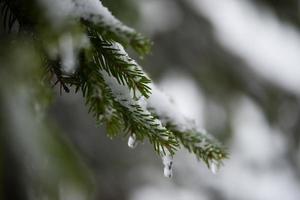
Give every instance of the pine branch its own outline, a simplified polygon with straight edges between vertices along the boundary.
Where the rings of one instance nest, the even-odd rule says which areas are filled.
[[[132,97],[128,98],[122,95],[120,97],[117,90],[116,94],[116,87],[120,87],[115,80],[111,80],[111,78],[106,73],[102,71],[102,75],[106,84],[106,95],[113,99],[114,106],[119,113],[122,113],[122,116],[125,122],[125,129],[127,133],[136,135],[137,140],[143,141],[145,137],[147,137],[157,153],[161,153],[162,151],[167,150],[172,154],[174,153],[177,148],[178,144],[176,139],[171,132],[167,129],[161,124],[160,120],[155,117],[147,110],[140,105],[140,101],[143,101],[143,97],[138,101],[135,101]],[[114,81],[113,86],[111,81]]]
[[[74,0],[75,8],[75,12],[80,13],[80,17],[83,23],[90,27],[94,27],[102,36],[107,38],[111,38],[116,41],[121,43],[125,46],[129,45],[138,53],[142,56],[149,53],[152,45],[151,41],[133,29],[123,24],[121,21],[114,17],[108,9],[102,5],[101,1],[95,0],[89,0],[90,4],[96,8],[90,8],[87,3],[80,0]]]
[[[159,153],[165,149],[167,149],[170,153],[174,153],[177,148],[178,144],[174,136],[166,128],[161,125],[160,121],[151,115],[152,114],[140,105],[139,101],[134,100],[133,96],[130,96],[130,92],[127,87],[118,83],[117,79],[111,76],[105,71],[103,69],[102,62],[97,62],[91,61],[79,70],[77,74],[78,82],[90,111],[91,111],[96,119],[101,119],[102,122],[105,122],[109,131],[108,133],[110,137],[112,137],[123,131],[125,135],[130,134],[135,134],[138,140],[143,141],[146,136],[153,145],[155,150]],[[98,57],[97,51],[94,51],[94,60],[97,55]],[[105,58],[103,58],[105,64]]]
[[[143,96],[148,97],[151,91],[150,87],[148,85],[151,81],[146,75],[138,64],[134,60],[129,57],[121,45],[113,41],[104,38],[95,30],[88,28],[88,32],[90,40],[94,47],[96,56],[95,62],[97,62],[101,69],[103,69],[110,74],[114,76],[117,80],[119,84],[126,85],[131,89],[132,89],[135,97],[139,91]]]
[[[99,67],[92,63],[90,63],[81,68],[76,75],[78,80],[79,84],[76,85],[76,90],[81,89],[83,96],[85,99],[86,104],[89,108],[89,112],[93,114],[98,123],[104,122],[106,124],[108,136],[112,138],[120,133],[124,128],[125,123],[122,117],[122,115],[118,112],[114,106],[114,103],[104,82],[104,81],[99,72]]]
[[[90,111],[99,123],[105,123],[108,131],[108,136],[112,138],[123,133],[126,135],[135,135],[137,140],[142,141],[146,138],[152,143],[156,152],[160,154],[166,154],[165,150],[172,154],[174,154],[180,144],[190,152],[194,154],[198,160],[202,160],[209,168],[214,163],[218,165],[222,165],[222,160],[227,158],[228,154],[223,148],[211,135],[203,133],[196,128],[183,117],[180,121],[175,121],[171,118],[182,114],[175,112],[170,114],[167,110],[163,115],[153,102],[154,97],[161,102],[165,102],[165,109],[170,110],[174,110],[174,105],[152,85],[150,86],[150,80],[144,73],[139,65],[129,57],[123,49],[121,45],[117,45],[114,41],[105,39],[95,30],[88,28],[87,29],[91,43],[91,48],[85,54],[84,58],[81,62],[81,66],[77,73],[73,76],[63,76],[56,72],[56,74],[63,83],[77,86],[77,92],[80,88]],[[150,89],[154,90],[154,94],[150,94]],[[150,97],[147,103],[144,97]]]
[[[217,162],[219,166],[220,165],[222,164],[222,160],[226,159],[228,158],[228,154],[224,148],[222,147],[220,143],[216,141],[213,137],[204,131],[191,130],[181,131],[183,130],[178,130],[175,125],[169,124],[168,123],[167,128],[173,132],[176,137],[177,138],[178,138],[180,142],[189,152],[194,154],[198,160],[201,160],[206,163],[206,165],[210,168],[212,163]]]
[[[147,54],[151,51],[152,43],[149,39],[145,37],[141,34],[126,26],[121,24],[116,27],[112,26],[108,26],[104,23],[101,23],[93,24],[89,22],[85,21],[83,23],[90,27],[94,27],[104,37],[111,38],[116,41],[127,47],[128,46],[130,46],[142,57]]]
[[[163,95],[158,95],[158,90],[151,84],[151,80],[137,63],[128,56],[122,45],[130,45],[139,53],[144,54],[149,50],[150,42],[132,29],[124,25],[118,20],[97,0],[74,0],[69,2],[71,8],[66,18],[62,18],[62,25],[65,19],[68,28],[55,30],[50,27],[40,28],[44,26],[44,21],[39,23],[34,33],[40,41],[35,41],[39,51],[47,51],[48,45],[53,44],[59,46],[59,40],[67,39],[63,34],[68,34],[69,43],[62,53],[57,46],[55,50],[55,56],[51,57],[49,53],[46,65],[49,73],[56,76],[57,80],[55,84],[59,84],[68,93],[70,87],[75,86],[76,92],[81,91],[90,113],[94,116],[98,123],[105,123],[109,137],[114,137],[121,134],[130,135],[140,141],[147,139],[154,146],[154,150],[165,158],[164,167],[168,169],[173,165],[169,158],[178,150],[180,144],[196,156],[200,160],[204,161],[208,167],[221,164],[223,159],[227,158],[227,154],[220,144],[208,134],[205,134],[184,119],[180,113],[176,112],[175,106]],[[72,31],[87,34],[91,46],[74,45],[75,37]],[[63,64],[63,53],[72,55],[64,59],[70,59],[75,72],[66,73]],[[68,23],[69,15],[74,19],[76,23]],[[7,21],[9,27],[14,19],[9,17]],[[62,1],[55,1],[57,7]],[[45,29],[51,33],[44,35]],[[167,176],[171,175],[170,171],[166,171]],[[49,5],[48,1],[43,1],[45,5]],[[49,36],[56,35],[55,39]],[[49,37],[56,41],[50,41]],[[4,12],[8,12],[6,7]],[[78,62],[78,68],[75,67]]]
[[[155,151],[160,154],[165,154],[167,150],[171,155],[175,152],[178,146],[178,142],[174,136],[169,130],[162,126],[161,122],[155,117],[145,108],[141,106],[143,96],[139,96],[139,100],[137,100],[138,97],[133,95],[133,93],[129,86],[125,82],[123,83],[109,73],[106,70],[110,71],[112,67],[106,64],[112,62],[108,60],[110,59],[113,61],[120,59],[120,56],[125,56],[122,54],[115,54],[105,57],[102,55],[99,59],[99,50],[92,48],[82,57],[80,64],[80,69],[73,75],[62,75],[56,72],[54,73],[64,85],[76,86],[76,91],[81,90],[87,106],[92,114],[99,123],[105,123],[108,131],[108,136],[112,138],[122,133],[125,135],[135,135],[137,140],[142,141],[147,137],[152,145],[153,144]],[[131,71],[141,75],[142,71],[135,72]],[[52,66],[52,68],[57,69],[57,67]]]
[[[151,85],[152,93],[149,99],[147,99],[147,106],[150,111],[156,116],[165,124],[167,129],[171,131],[178,140],[179,143],[190,152],[194,154],[198,160],[202,160],[209,168],[213,164],[220,166],[224,159],[228,158],[228,153],[218,142],[213,136],[202,129],[198,128],[193,120],[187,118],[175,109],[176,105],[172,102],[170,98],[153,85]]]

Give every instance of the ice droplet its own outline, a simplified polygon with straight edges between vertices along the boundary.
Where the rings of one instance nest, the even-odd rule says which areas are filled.
[[[163,165],[166,166],[168,165],[172,165],[173,159],[171,155],[167,154],[168,155],[163,155],[162,157]]]
[[[171,178],[172,176],[172,171],[173,161],[173,157],[170,155],[169,154],[162,156],[162,159],[164,167],[164,176],[167,177]]]
[[[135,148],[136,147],[138,143],[136,139],[136,135],[134,134],[133,134],[129,137],[128,142],[128,146],[131,148]]]
[[[172,177],[172,166],[165,166],[164,169],[164,176],[170,178]]]
[[[216,161],[212,161],[210,165],[210,169],[213,174],[217,174],[219,170],[219,165]]]

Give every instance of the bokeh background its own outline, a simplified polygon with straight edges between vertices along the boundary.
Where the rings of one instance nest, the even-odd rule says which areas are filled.
[[[174,109],[179,109],[184,115],[195,119],[197,123],[216,136],[229,149],[230,157],[216,175],[212,174],[203,163],[199,163],[187,151],[181,151],[174,157],[174,175],[171,179],[163,177],[163,167],[160,159],[146,142],[133,150],[127,147],[127,138],[119,138],[112,140],[106,137],[105,128],[97,125],[94,120],[88,113],[81,96],[70,93],[60,95],[58,87],[54,104],[50,107],[49,114],[61,130],[60,136],[83,166],[79,171],[86,173],[90,180],[90,199],[105,200],[263,200],[300,200],[300,75],[300,1],[296,0],[122,0],[115,1],[104,0],[103,4],[109,8],[115,16],[151,38],[154,42],[152,53],[141,60],[135,57],[161,89],[174,100]],[[5,180],[10,180],[5,189],[22,194],[23,185],[16,185],[16,178],[26,185],[26,177],[34,177],[34,174],[24,176],[22,167],[10,159],[14,157],[10,154],[6,156],[6,163]],[[61,192],[59,199],[74,200],[86,199],[81,192],[65,182],[58,186]],[[15,199],[22,199],[22,195],[15,195]],[[52,174],[44,174],[46,180]]]

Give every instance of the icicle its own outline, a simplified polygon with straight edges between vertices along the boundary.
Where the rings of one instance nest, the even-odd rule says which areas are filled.
[[[172,166],[165,166],[164,169],[164,176],[170,178],[172,177]]]
[[[210,165],[210,169],[213,174],[217,174],[219,170],[219,166],[220,167],[218,162],[214,160],[212,161],[211,161]]]
[[[128,140],[128,146],[131,148],[135,148],[136,147],[138,143],[136,139],[136,135],[134,134],[130,135],[130,136]]]
[[[172,172],[173,160],[172,156],[168,154],[169,155],[166,155],[162,156],[162,159],[164,167],[164,176],[167,177],[171,178],[172,176]]]

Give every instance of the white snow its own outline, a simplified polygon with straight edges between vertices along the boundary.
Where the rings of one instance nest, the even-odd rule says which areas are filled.
[[[52,1],[46,0],[39,0],[41,4],[45,9],[50,20],[54,25],[58,26],[62,26],[65,24],[69,24],[68,20],[71,18],[82,18],[91,22],[104,25],[116,31],[118,29],[127,32],[134,32],[134,30],[122,24],[119,20],[115,18],[107,8],[103,6],[100,0],[50,0]]]
[[[68,74],[71,74],[75,72],[78,66],[78,53],[81,49],[88,48],[90,44],[88,39],[86,35],[82,33],[76,33],[66,32],[62,34],[61,35],[57,41],[47,44],[47,52],[49,57],[54,60],[59,59],[60,59],[61,64],[62,68],[62,71]]]
[[[116,101],[117,101],[123,106],[129,109],[129,111],[134,112],[132,113],[136,112],[136,108],[133,106],[138,105],[143,110],[142,113],[149,116],[149,118],[152,116],[150,112],[145,108],[146,103],[145,99],[141,97],[138,101],[134,100],[133,92],[126,86],[119,84],[116,78],[111,75],[109,75],[106,71],[102,70],[100,71],[106,83],[109,87],[111,90]],[[164,129],[164,128],[160,120],[156,119],[151,120],[154,121],[151,123],[158,125],[158,129]],[[149,124],[144,124],[146,127],[147,125],[149,129],[153,129],[152,128]]]
[[[152,93],[150,96],[147,100],[147,107],[154,110],[158,115],[162,121],[163,122],[170,121],[176,126],[178,130],[184,131],[194,129],[202,133],[205,133],[205,129],[204,131],[200,126],[199,121],[200,118],[197,120],[186,117],[181,111],[176,102],[173,102],[171,98],[159,89],[153,84],[151,85]],[[186,97],[185,99],[187,101],[188,101]]]
[[[116,78],[106,72],[107,71],[101,70],[100,72],[102,75],[107,85],[108,85],[117,101],[121,103],[122,105],[126,107],[130,110],[132,110],[132,106],[134,103],[132,91],[130,91],[130,90],[127,86],[119,84]]]
[[[134,69],[137,68],[141,69],[141,68],[135,60],[130,58],[128,54],[125,50],[123,46],[120,43],[116,42],[115,43],[119,50],[120,54],[121,54],[124,56],[120,56],[120,58],[127,62],[128,62],[128,63],[133,65]]]
[[[67,73],[71,73],[75,72],[75,66],[77,65],[77,61],[74,48],[73,39],[71,35],[72,34],[64,34],[59,38],[59,42],[58,44],[61,60],[61,62],[63,70],[64,71]]]
[[[120,59],[124,61],[129,64],[131,64],[131,66],[129,66],[129,67],[131,71],[135,71],[140,70],[138,71],[143,71],[142,68],[134,59],[130,58],[128,54],[125,50],[122,44],[118,43],[119,42],[114,42],[112,48],[117,49],[118,49],[118,53],[121,54],[117,57]],[[142,77],[135,77],[135,80],[137,81]],[[144,71],[143,74],[143,76],[147,77],[147,75]]]
[[[185,127],[184,123],[185,121],[182,116],[183,115],[178,115],[178,111],[175,109],[175,105],[171,102],[171,98],[169,97],[155,86],[153,83],[151,86],[151,92],[152,92],[150,96],[147,100],[147,107],[151,109],[154,109],[156,113],[161,117],[162,122],[166,122],[166,121],[171,119],[174,124],[178,125],[178,128],[184,128]]]

